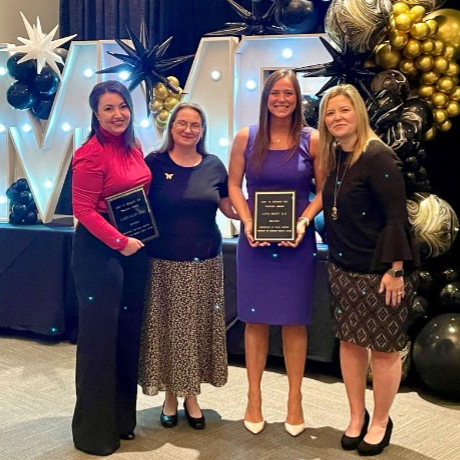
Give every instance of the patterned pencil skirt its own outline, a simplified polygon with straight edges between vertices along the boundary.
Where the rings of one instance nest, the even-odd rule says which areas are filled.
[[[329,282],[333,300],[333,325],[335,335],[338,339],[378,351],[388,352],[401,351],[405,346],[408,340],[407,329],[410,323],[411,307],[415,297],[419,274],[415,271],[404,279],[405,296],[400,304],[394,307],[385,304],[385,295],[378,293],[382,275],[378,274],[364,274],[346,271],[331,262],[328,265]]]
[[[139,375],[139,383],[146,395],[154,395],[163,390],[168,390],[180,397],[185,397],[200,394],[200,383],[209,383],[216,387],[223,386],[227,380],[227,362],[222,255],[198,262],[192,261],[183,262],[154,259],[149,259],[149,269],[141,344]]]

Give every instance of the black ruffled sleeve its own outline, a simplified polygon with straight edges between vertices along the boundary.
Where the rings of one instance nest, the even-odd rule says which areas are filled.
[[[372,191],[375,195],[383,210],[386,218],[386,224],[379,237],[374,253],[371,265],[371,272],[382,271],[388,269],[393,261],[403,260],[405,268],[414,268],[419,266],[420,262],[419,248],[413,236],[411,226],[408,219],[404,181],[400,169],[400,162],[394,151],[383,145],[376,145],[376,151],[371,160],[369,171],[369,183]]]

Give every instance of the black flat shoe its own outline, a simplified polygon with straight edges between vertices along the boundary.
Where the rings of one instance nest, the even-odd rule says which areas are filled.
[[[393,421],[389,418],[383,439],[379,443],[375,444],[366,443],[363,439],[358,446],[358,451],[359,455],[364,456],[374,456],[379,454],[389,445],[393,427]]]
[[[193,417],[189,414],[186,406],[186,402],[184,400],[184,410],[187,420],[189,424],[193,429],[200,430],[205,428],[205,419],[203,415],[202,416],[197,418]]]
[[[176,413],[172,415],[165,415],[164,412],[164,403],[163,405],[162,412],[160,417],[160,421],[163,427],[170,428],[174,427],[178,424],[177,407],[176,409]]]
[[[359,444],[363,439],[367,433],[368,427],[370,421],[370,417],[368,412],[366,408],[365,413],[364,422],[361,431],[359,435],[355,437],[351,437],[343,434],[341,438],[341,443],[342,449],[347,450],[353,450],[357,449]]]
[[[135,439],[135,435],[134,432],[130,432],[128,433],[122,433],[119,435],[120,439],[125,440],[133,440]]]

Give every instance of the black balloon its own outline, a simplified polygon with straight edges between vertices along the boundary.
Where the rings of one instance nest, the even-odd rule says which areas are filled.
[[[18,203],[26,205],[33,200],[32,194],[28,191],[23,191],[21,192],[20,192],[17,198],[17,201]]]
[[[400,156],[407,155],[417,150],[420,145],[421,133],[416,124],[408,121],[398,121],[395,125],[391,126],[386,133],[383,133],[382,140]]]
[[[372,100],[368,99],[366,105],[369,115],[371,125],[378,131],[386,130],[387,129],[398,121],[402,113],[403,101],[399,95],[389,90],[382,90],[374,96],[378,103],[379,104],[374,103]]]
[[[417,158],[414,156],[410,156],[406,158],[405,157],[404,164],[405,168],[411,171],[414,171],[418,169],[419,165]]]
[[[418,181],[423,181],[428,178],[428,173],[425,167],[421,166],[415,173]]]
[[[33,224],[37,222],[37,213],[35,210],[31,210],[26,213],[22,220],[23,223],[28,224]]]
[[[15,185],[15,188],[19,191],[30,191],[29,185],[28,184],[27,179],[23,178],[18,178],[14,185]]]
[[[408,97],[410,88],[409,83],[405,75],[400,72],[396,70],[385,70],[380,72],[372,79],[371,84],[371,88],[374,93],[378,93],[384,90],[388,90],[400,96],[404,101]]]
[[[415,154],[421,163],[422,163],[426,160],[427,156],[427,154],[426,150],[422,147],[420,147]]]
[[[439,299],[442,305],[447,306],[460,306],[460,282],[456,281],[450,283],[443,287],[439,295]]]
[[[413,359],[416,369],[422,380],[427,386],[441,395],[456,399],[460,399],[460,314],[456,313],[442,314],[435,317],[424,327],[415,340],[413,350]]]
[[[416,296],[412,305],[412,316],[414,319],[425,318],[427,317],[427,313],[429,308],[429,303],[427,299],[421,296]]]
[[[50,96],[56,93],[59,83],[59,78],[57,74],[52,70],[50,66],[46,65],[42,70],[41,73],[36,76],[35,81],[35,88],[41,95]]]
[[[36,64],[34,59],[30,59],[20,64],[18,62],[26,53],[16,53],[10,57],[7,62],[7,68],[10,76],[15,79],[25,83],[29,83],[35,78],[36,72]]]
[[[411,171],[407,171],[409,172],[404,172],[403,175],[405,182],[410,185],[416,184],[417,180],[415,173]]]
[[[35,102],[35,96],[26,84],[16,82],[9,87],[7,91],[7,101],[13,108],[21,110],[25,110],[31,108]]]
[[[6,193],[6,197],[11,201],[16,201],[18,197],[20,192],[18,191],[16,187],[16,183],[14,183],[7,189]]]
[[[419,273],[419,291],[425,293],[429,292],[433,284],[433,278],[431,274],[427,271],[422,269]]]
[[[411,98],[404,103],[403,110],[401,117],[401,121],[411,121],[416,123],[421,131],[423,133],[432,127],[433,123],[433,112],[431,108],[428,103],[424,100],[419,98]]]
[[[317,126],[319,110],[320,100],[319,96],[313,95],[302,95],[302,109],[305,119],[309,126],[316,128]]]
[[[47,97],[39,97],[36,101],[31,109],[32,113],[39,119],[47,120],[49,117],[52,108],[54,97],[49,98]]]
[[[279,26],[287,33],[295,34],[315,32],[319,22],[320,17],[319,10],[314,1],[308,0],[284,0],[275,10],[275,19]]]
[[[438,277],[440,281],[445,283],[449,283],[453,281],[457,281],[460,280],[460,273],[458,269],[454,268],[449,268],[439,273]]]

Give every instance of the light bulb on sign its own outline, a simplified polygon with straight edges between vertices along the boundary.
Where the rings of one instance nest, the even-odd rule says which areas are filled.
[[[86,68],[84,72],[84,76],[88,78],[92,77],[94,75],[94,71],[90,68]]]
[[[255,80],[250,79],[250,80],[247,81],[245,85],[248,90],[252,91],[256,89],[257,88],[257,84]]]
[[[222,74],[220,70],[214,70],[211,72],[211,76],[212,80],[217,81],[221,80]]]
[[[282,52],[282,54],[283,58],[287,59],[291,59],[293,56],[293,50],[289,48],[285,48]]]

